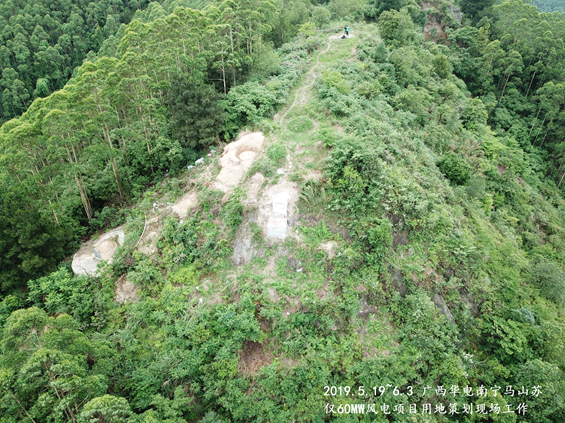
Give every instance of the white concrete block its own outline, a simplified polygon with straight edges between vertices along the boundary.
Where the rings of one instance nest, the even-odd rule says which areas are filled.
[[[287,218],[274,217],[270,216],[267,225],[267,236],[274,238],[285,239],[287,230]]]
[[[289,194],[286,192],[281,192],[272,195],[273,211],[273,217],[286,217],[287,213],[289,198]]]

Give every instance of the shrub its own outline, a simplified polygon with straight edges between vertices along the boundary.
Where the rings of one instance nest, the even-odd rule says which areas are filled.
[[[391,10],[399,10],[406,2],[403,0],[369,0],[365,2],[364,9],[364,13],[366,17],[371,18],[378,18],[383,12]]]
[[[329,23],[331,18],[331,14],[325,7],[321,6],[315,6],[312,10],[312,19],[315,24],[316,24],[316,27],[321,28],[328,24]]]
[[[483,126],[487,124],[488,113],[484,104],[480,99],[469,99],[466,104],[461,113],[461,119],[464,125],[468,129],[474,129],[481,125]],[[436,64],[434,60],[434,66]]]
[[[527,362],[518,366],[515,375],[515,382],[516,386],[525,386],[530,387],[541,386],[541,395],[530,395],[527,402],[528,408],[529,421],[536,422],[544,422],[563,421],[565,418],[565,405],[563,401],[562,393],[565,388],[564,377],[563,371],[555,365],[536,359]]]
[[[133,254],[137,256],[138,260],[135,265],[134,270],[128,273],[127,278],[129,281],[138,286],[149,288],[151,290],[159,286],[163,279],[160,269],[153,263],[151,259],[146,256],[140,256],[137,252]]]
[[[223,207],[222,212],[224,220],[227,226],[232,228],[235,230],[241,224],[242,220],[242,216],[245,206],[241,203],[241,199],[245,196],[245,193],[241,187],[236,188]]]
[[[359,213],[366,214],[368,209],[379,205],[382,199],[377,182],[382,174],[382,161],[379,156],[382,146],[364,142],[358,139],[344,139],[335,147],[326,163],[326,174],[331,180],[332,191],[336,196],[333,207],[337,210],[347,210],[352,213]]]
[[[0,329],[4,325],[6,321],[12,312],[20,308],[21,306],[21,302],[18,297],[11,295],[7,295],[0,303]]]
[[[533,267],[530,274],[532,284],[540,290],[544,296],[558,304],[563,304],[565,301],[565,274],[557,264],[547,259],[543,259]]]
[[[374,224],[369,227],[367,234],[368,241],[370,246],[370,250],[367,254],[366,258],[368,263],[372,265],[379,265],[386,254],[389,251],[393,244],[392,226],[390,221],[387,218],[381,219],[376,218]]]
[[[284,146],[280,144],[271,144],[267,149],[267,155],[269,159],[273,161],[277,166],[286,156],[286,150]]]
[[[256,122],[263,118],[269,117],[273,112],[276,101],[276,94],[267,87],[256,82],[251,81],[242,85],[232,88],[227,95],[223,103],[228,115],[226,126],[227,135],[224,137],[229,138],[234,135],[245,125]]]
[[[82,322],[87,322],[90,316],[93,312],[92,289],[89,283],[89,279],[84,276],[75,276],[65,268],[61,269],[44,277],[34,280],[28,281],[29,293],[28,299],[33,305],[44,308],[48,312],[52,314],[59,313],[65,313],[70,314]]]
[[[179,268],[175,271],[168,275],[169,282],[174,284],[191,285],[195,284],[198,280],[200,274],[193,264],[189,264]]]
[[[447,57],[443,53],[435,56],[432,62],[434,66],[435,71],[440,78],[445,79],[449,77],[453,73],[453,68]]]
[[[443,157],[437,164],[440,170],[451,183],[457,185],[464,185],[469,180],[471,173],[471,166],[456,154],[450,151],[446,154]]]
[[[365,81],[356,87],[356,89],[358,94],[368,99],[370,99],[377,95],[381,90],[381,88],[382,88],[378,82],[371,82]]]
[[[378,23],[380,34],[387,44],[395,46],[401,46],[409,44],[415,38],[414,25],[410,16],[407,11],[404,9],[399,12],[395,10],[384,11],[379,18]]]
[[[322,74],[323,83],[326,87],[331,88],[336,88],[339,93],[343,94],[347,94],[350,92],[350,88],[346,81],[345,81],[340,73],[336,71],[323,71]]]
[[[254,47],[255,51],[252,57],[253,61],[253,74],[264,76],[266,77],[277,74],[280,70],[280,57],[274,49],[271,43],[263,43],[258,47]]]

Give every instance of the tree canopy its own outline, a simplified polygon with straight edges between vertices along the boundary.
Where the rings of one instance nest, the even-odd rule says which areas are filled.
[[[81,65],[88,53],[98,51],[105,39],[116,34],[121,24],[128,23],[136,11],[145,8],[149,1],[143,0],[126,3],[106,0],[94,1],[87,0],[55,1],[37,0],[30,2],[21,2],[8,0],[0,5],[0,124],[25,112],[34,99],[45,96],[64,87],[76,67]]]

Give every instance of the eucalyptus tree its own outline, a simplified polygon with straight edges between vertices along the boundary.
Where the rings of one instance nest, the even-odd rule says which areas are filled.
[[[43,310],[33,307],[15,311],[8,319],[4,327],[0,360],[0,376],[2,383],[2,396],[0,400],[0,408],[4,415],[20,416],[22,420],[38,421],[75,422],[84,405],[92,398],[103,395],[108,387],[108,376],[112,368],[112,350],[103,342],[93,342],[78,330],[78,323],[65,313],[56,318],[48,316]]]

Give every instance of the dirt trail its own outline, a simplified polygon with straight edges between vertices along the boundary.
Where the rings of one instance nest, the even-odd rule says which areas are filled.
[[[333,40],[339,39],[339,36],[333,35],[329,37],[328,44],[325,49],[318,54],[315,65],[312,67],[308,73],[308,77],[312,77],[311,82],[302,86],[300,90],[296,92],[295,98],[292,104],[281,117],[279,122],[282,124],[284,120],[288,114],[295,106],[306,90],[312,86],[315,82],[317,77],[315,71],[318,65],[320,56],[328,51],[330,48]]]

